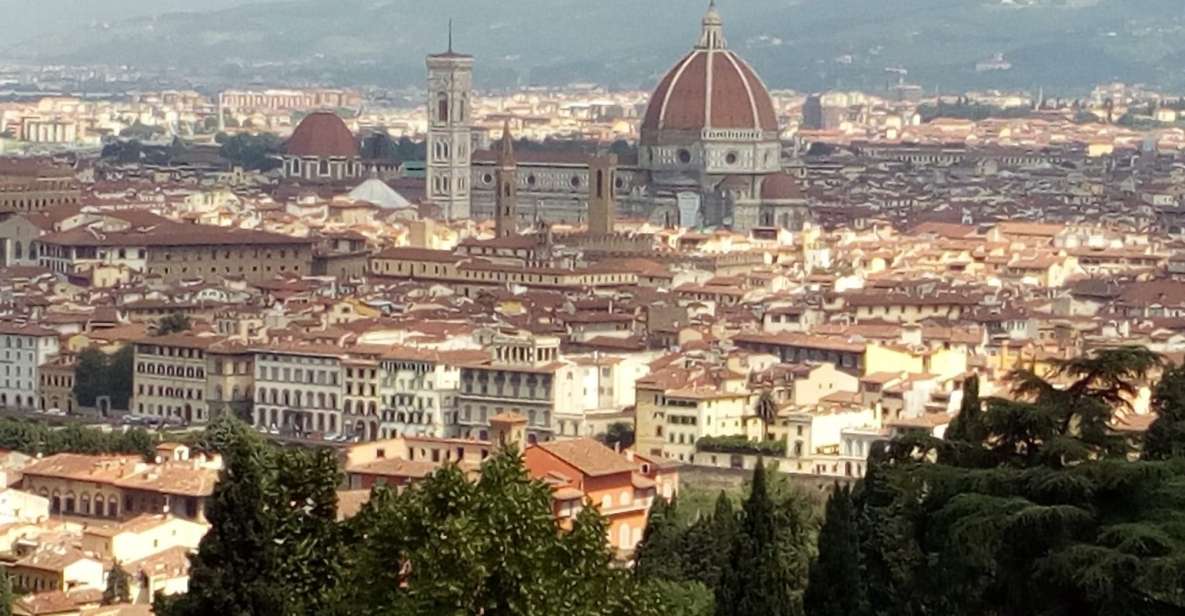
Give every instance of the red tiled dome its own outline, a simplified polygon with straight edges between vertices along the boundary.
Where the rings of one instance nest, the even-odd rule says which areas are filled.
[[[332,112],[315,112],[305,117],[296,128],[286,144],[286,153],[291,156],[328,158],[333,157],[351,158],[359,156],[359,148],[354,136],[342,119]]]
[[[806,198],[796,178],[786,173],[778,173],[768,176],[763,180],[760,193],[762,200],[797,200]]]
[[[741,58],[725,46],[721,20],[713,5],[703,20],[703,29],[699,43],[663,77],[651,97],[641,127],[644,142],[653,142],[655,133],[663,130],[698,131],[705,128],[758,130],[776,132],[779,128],[771,97],[755,71]]]
[[[661,81],[650,99],[642,125],[642,131],[647,132],[662,130],[686,130],[697,131],[704,128],[729,129],[759,129],[765,131],[778,131],[778,123],[769,93],[755,73],[742,59],[730,50],[708,50],[696,49],[686,56],[671,69]],[[711,82],[711,93],[707,91]]]

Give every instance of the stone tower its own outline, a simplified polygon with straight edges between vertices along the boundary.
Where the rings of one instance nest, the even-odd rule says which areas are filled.
[[[450,22],[449,49],[443,53],[429,55],[426,61],[428,73],[428,98],[427,181],[426,190],[429,201],[439,206],[446,219],[464,219],[470,217],[470,180],[472,123],[471,106],[473,56],[453,52]]]
[[[504,125],[498,156],[495,183],[495,211],[496,237],[507,237],[517,233],[517,193],[518,189],[517,172],[517,163],[514,156],[512,137],[510,131],[509,119]]]
[[[616,214],[616,205],[614,193],[616,182],[616,174],[617,160],[616,155],[609,155],[593,157],[589,162],[589,185],[588,228],[589,233],[593,235],[607,235],[613,233]]]

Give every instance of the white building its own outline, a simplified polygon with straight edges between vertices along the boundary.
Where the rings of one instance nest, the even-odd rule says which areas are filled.
[[[4,321],[0,326],[0,395],[0,408],[36,409],[37,405],[40,376],[40,368],[59,353],[58,332],[35,325],[22,325]]]
[[[342,373],[342,354],[328,349],[321,351],[303,347],[290,349],[274,348],[258,349],[255,356],[256,380],[254,417],[256,427],[274,428],[285,434],[299,436],[315,433],[326,434],[337,433],[342,427],[342,403],[344,391]]]

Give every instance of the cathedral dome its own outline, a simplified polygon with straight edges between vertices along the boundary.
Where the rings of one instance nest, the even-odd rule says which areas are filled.
[[[655,144],[663,132],[698,132],[705,129],[777,132],[779,127],[770,95],[755,71],[739,56],[727,48],[723,36],[722,21],[713,4],[703,19],[700,39],[695,48],[677,63],[660,81],[651,97],[641,127],[642,143]]]
[[[289,156],[327,158],[355,158],[359,156],[359,148],[354,136],[342,119],[332,112],[314,112],[305,117],[296,128],[286,144],[286,152]]]

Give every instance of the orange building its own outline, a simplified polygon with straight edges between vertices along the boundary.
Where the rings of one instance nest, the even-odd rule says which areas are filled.
[[[608,541],[622,557],[630,555],[642,537],[650,507],[658,493],[656,481],[643,473],[639,463],[633,462],[595,440],[583,438],[539,443],[524,449],[524,461],[530,475],[545,482],[552,487],[554,512],[562,526],[568,527],[586,503],[597,507],[608,523]]]

